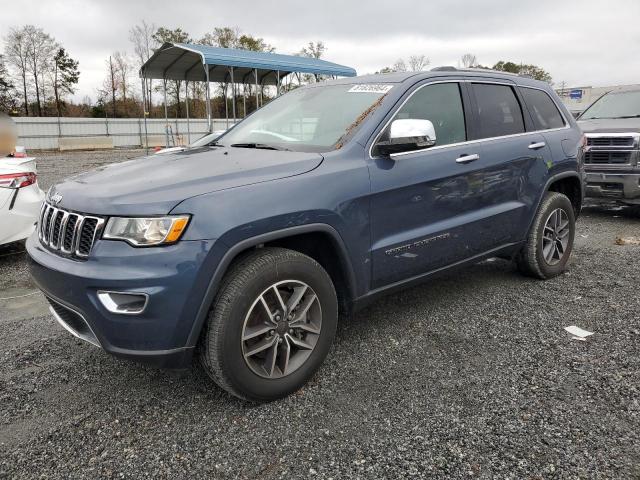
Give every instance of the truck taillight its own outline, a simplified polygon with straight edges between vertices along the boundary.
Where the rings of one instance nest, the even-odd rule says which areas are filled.
[[[9,188],[20,188],[28,186],[36,183],[37,177],[34,172],[20,172],[22,173],[0,174],[0,187]]]

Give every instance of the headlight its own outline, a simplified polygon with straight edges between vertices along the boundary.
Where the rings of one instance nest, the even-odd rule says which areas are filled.
[[[103,234],[103,239],[123,240],[135,246],[148,246],[170,244],[178,241],[185,229],[189,220],[189,216],[180,215],[182,216],[174,216],[143,218],[131,218],[113,217],[109,219]]]

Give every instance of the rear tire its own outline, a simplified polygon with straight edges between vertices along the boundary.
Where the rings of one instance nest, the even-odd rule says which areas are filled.
[[[200,345],[200,359],[205,370],[217,385],[239,398],[254,401],[270,401],[287,396],[302,387],[321,365],[330,349],[337,328],[338,304],[335,289],[327,272],[313,259],[296,251],[279,248],[261,248],[236,261],[224,278],[209,314]]]
[[[564,272],[572,250],[575,234],[575,213],[569,197],[557,192],[547,192],[543,198],[524,246],[516,258],[516,262],[520,272],[526,275],[541,279],[550,279]]]

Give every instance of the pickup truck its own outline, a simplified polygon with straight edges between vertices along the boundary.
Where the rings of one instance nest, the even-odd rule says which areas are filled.
[[[585,169],[587,176],[586,196],[617,201],[621,203],[636,205],[640,204],[640,88],[626,88],[605,93],[578,117],[578,123],[587,138],[584,155]]]
[[[292,91],[268,103],[211,143],[176,153],[133,160],[78,175],[50,188],[36,230],[27,243],[33,278],[50,302],[52,314],[66,330],[114,355],[172,368],[186,368],[196,357],[216,384],[240,398],[266,402],[289,394],[302,387],[328,355],[339,320],[377,298],[424,281],[446,271],[498,256],[514,260],[521,272],[543,280],[557,276],[567,268],[583,198],[582,133],[548,84],[523,77],[490,71],[468,71],[447,67],[428,72],[375,75],[316,83]]]

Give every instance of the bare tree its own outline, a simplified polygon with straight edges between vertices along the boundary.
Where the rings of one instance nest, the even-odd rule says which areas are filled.
[[[404,60],[400,58],[394,64],[391,68],[391,71],[396,72],[406,72],[407,70],[407,66]]]
[[[53,38],[41,29],[31,25],[26,25],[23,29],[26,38],[28,70],[32,77],[34,82],[38,115],[42,115],[41,82],[43,82],[45,77],[52,69],[53,61],[53,57],[58,46]]]
[[[157,42],[154,40],[153,35],[156,31],[156,27],[154,23],[148,24],[146,21],[142,20],[140,24],[136,25],[129,30],[129,38],[134,46],[134,52],[139,68],[151,57],[155,48],[157,48]],[[148,103],[148,108],[150,111],[152,104],[151,94],[152,92],[152,79],[144,79],[143,84],[146,91],[146,95]]]
[[[415,72],[423,71],[430,63],[430,60],[424,55],[412,55],[409,59],[409,70]]]
[[[325,45],[322,41],[319,40],[315,42],[309,42],[307,47],[303,47],[299,55],[312,58],[319,59],[323,56],[327,49]]]
[[[123,103],[126,103],[127,98],[127,94],[130,90],[130,88],[131,60],[126,52],[115,51],[113,55],[113,64],[114,74],[117,78],[116,82],[120,91]]]
[[[111,56],[106,60],[107,74],[103,82],[103,88],[98,89],[99,97],[99,103],[105,104],[105,117],[106,115],[106,107],[109,97],[111,98],[112,108],[112,115],[115,119],[117,114],[116,99],[116,94],[119,88],[118,79],[116,72],[115,65]]]
[[[460,61],[463,67],[466,68],[472,68],[477,66],[478,65],[477,58],[474,54],[469,53],[465,53],[461,58]]]
[[[323,56],[327,49],[325,45],[322,41],[319,40],[315,42],[309,42],[306,47],[303,47],[298,54],[300,56],[312,58],[319,59]],[[305,81],[309,81],[311,77],[310,75],[304,75]],[[314,73],[314,76],[316,83],[319,79],[319,75]]]
[[[26,35],[23,28],[17,29],[13,27],[5,38],[5,56],[8,64],[17,72],[22,84],[22,91],[25,115],[29,116],[28,85],[28,44]]]
[[[238,27],[215,27],[212,32],[206,33],[199,41],[201,44],[225,48],[240,48],[240,42],[241,32]]]

